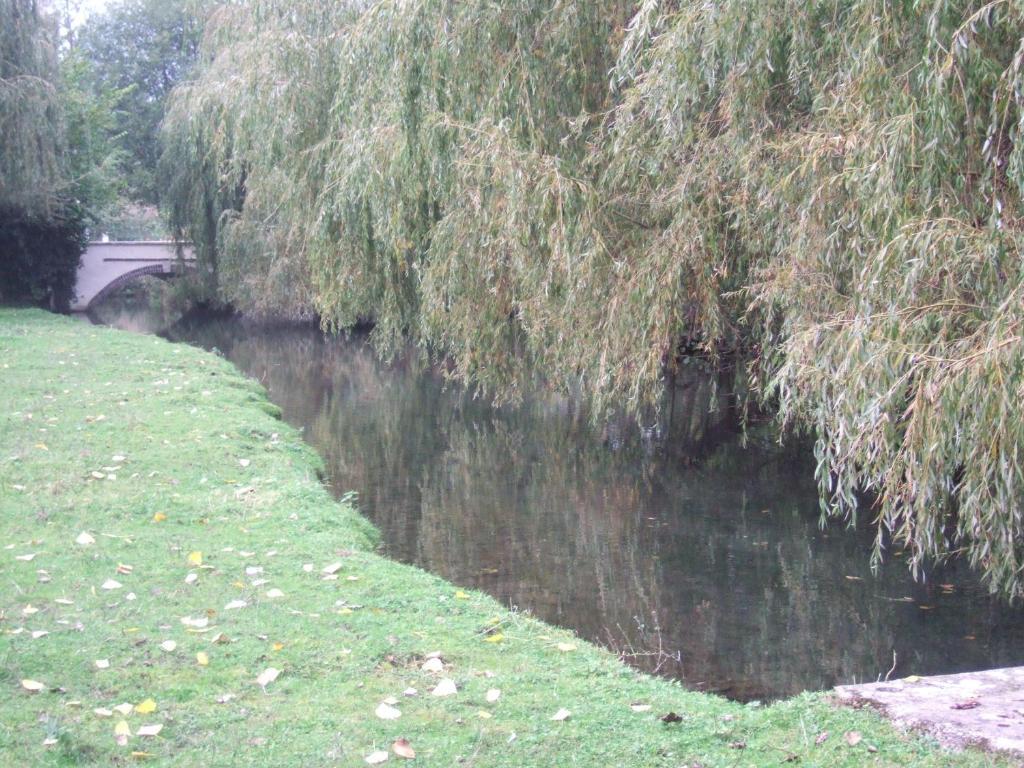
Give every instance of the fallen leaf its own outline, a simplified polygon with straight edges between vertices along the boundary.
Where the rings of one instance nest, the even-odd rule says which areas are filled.
[[[114,732],[117,743],[123,746],[123,745],[127,744],[128,739],[132,734],[128,723],[124,720],[120,720],[115,726]]]
[[[432,691],[432,695],[440,697],[452,695],[457,693],[457,688],[455,683],[450,679],[446,678],[441,680],[438,684]]]
[[[113,707],[113,710],[125,716],[129,715],[133,711],[133,706],[129,703],[123,703]]]
[[[955,710],[967,710],[976,708],[980,706],[980,702],[976,699],[968,699],[954,704],[950,707]]]
[[[482,719],[490,719],[493,717],[492,713],[485,710],[481,710],[477,712],[477,716]]]
[[[564,652],[569,652],[574,651],[578,648],[575,644],[562,642],[557,645],[558,650]]]
[[[167,518],[166,513],[158,512],[153,515],[152,521],[157,523],[165,521]]]
[[[193,584],[198,581],[198,574],[194,573],[195,572],[191,572],[185,576],[185,584]]]
[[[209,665],[209,658],[207,653],[201,651],[196,653],[196,660],[198,665],[205,667]]]
[[[270,667],[260,674],[256,679],[256,683],[265,689],[265,687],[276,680],[280,674],[280,670]]]
[[[176,649],[177,645],[176,641],[168,640],[161,643],[160,646],[161,649],[168,653],[172,652]]]
[[[407,697],[414,697],[418,695],[418,690],[412,687],[409,687],[403,691],[403,695]]]
[[[112,717],[113,713],[110,709],[102,708],[97,708],[93,710],[93,711],[96,716],[103,718],[107,718]]]
[[[230,638],[225,634],[223,632],[219,632],[210,639],[211,643],[222,645],[227,644],[231,642]]]
[[[152,698],[148,698],[134,707],[135,711],[141,714],[149,714],[156,711],[157,707],[156,703]]]
[[[242,458],[244,459],[239,459],[239,465],[244,468],[248,467],[251,463],[249,459],[248,459]]]
[[[187,558],[187,562],[192,566],[198,566],[202,565],[203,561],[203,553],[200,551],[194,551],[190,552]]]
[[[82,546],[87,546],[91,545],[95,543],[95,538],[88,533],[83,531],[76,537],[75,542]]]
[[[200,617],[198,618],[188,617],[181,618],[181,623],[188,627],[200,629],[206,628],[209,623],[208,617]]]
[[[111,666],[109,660],[103,659],[98,659],[100,660],[95,660],[94,664],[97,669],[107,669]]]
[[[248,604],[243,600],[238,599],[230,601],[227,605],[226,603],[224,610],[232,610],[244,608]]]
[[[225,704],[236,698],[235,694],[230,693],[226,693],[217,697],[216,701],[220,704]]]
[[[284,597],[284,594],[282,590],[275,588],[273,588],[266,593],[267,598],[271,599]]]
[[[284,643],[280,642],[277,642],[273,643],[272,648],[275,652],[281,651],[284,647]]]
[[[38,692],[46,689],[46,684],[32,679],[23,679],[20,681],[23,689],[32,692]]]
[[[444,664],[440,658],[435,657],[427,660],[421,667],[421,671],[436,673],[442,672],[444,668]]]
[[[15,557],[16,560],[26,562],[31,562],[36,556],[35,552],[29,554],[19,555]]]
[[[101,586],[102,589],[107,590],[116,590],[122,588],[122,584],[114,579],[107,579]]]
[[[491,688],[487,691],[485,697],[487,702],[492,703],[496,702],[500,698],[501,694],[500,689]]]
[[[37,630],[31,632],[32,639],[39,639],[48,635],[49,635],[49,632],[45,630]]]
[[[919,682],[922,678],[916,675],[912,675],[905,678],[903,678],[903,682],[908,683],[915,683]]]
[[[150,725],[143,725],[138,728],[137,735],[141,737],[154,737],[158,735],[163,728],[163,724],[152,724]]]
[[[634,703],[630,705],[631,710],[635,712],[645,712],[649,711],[653,708],[650,704],[638,703]]]
[[[862,740],[862,734],[858,731],[849,731],[844,734],[844,738],[847,744],[852,747],[858,745]]]
[[[375,709],[375,715],[379,718],[387,720],[394,720],[401,717],[401,712],[396,708],[386,703],[382,703]]]
[[[501,643],[504,639],[504,635],[500,632],[496,632],[485,637],[485,642],[492,643]]]
[[[571,716],[571,712],[564,708],[560,708],[555,714],[551,716],[550,720],[559,722],[563,721],[567,719]]]
[[[416,755],[408,740],[403,738],[395,741],[392,746],[392,749],[395,754],[405,759],[414,759]]]
[[[464,591],[460,590],[455,593],[455,598],[461,600],[467,600],[470,598],[469,594]]]
[[[342,568],[344,564],[337,562],[324,567],[321,572],[326,575],[334,575],[338,573]]]
[[[372,753],[364,758],[365,762],[371,765],[377,765],[389,760],[389,755],[387,752],[378,750]]]

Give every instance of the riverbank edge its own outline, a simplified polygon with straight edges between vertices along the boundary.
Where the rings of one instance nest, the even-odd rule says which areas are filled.
[[[0,596],[0,684],[8,690],[0,702],[0,753],[23,765],[143,761],[156,765],[354,765],[406,738],[424,765],[727,765],[1005,765],[1000,757],[976,752],[948,753],[921,737],[901,735],[874,712],[837,708],[827,694],[807,694],[766,707],[742,706],[630,670],[611,653],[474,593],[375,554],[377,533],[351,506],[333,501],[319,478],[320,461],[296,430],[282,423],[264,391],[220,358],[197,349],[29,310],[0,310],[4,450],[0,470],[0,578],[16,587]],[[120,702],[143,704],[152,698],[160,736],[139,738],[139,708],[123,718],[132,735],[118,745],[119,718],[95,714]],[[457,694],[431,696],[440,680],[453,680]],[[279,679],[260,687],[254,681],[269,668],[281,671]],[[440,672],[423,670],[432,652],[440,652]],[[380,717],[385,698],[400,717]],[[41,692],[26,691],[24,680],[44,682]],[[94,543],[75,544],[82,532]]]

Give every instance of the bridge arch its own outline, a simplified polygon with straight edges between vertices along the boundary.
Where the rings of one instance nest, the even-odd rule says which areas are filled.
[[[95,302],[104,298],[121,286],[142,275],[152,275],[168,277],[180,274],[183,269],[195,268],[195,258],[190,244],[167,241],[124,241],[120,242],[91,242],[83,254],[76,276],[75,297],[71,305],[72,311],[85,312]]]

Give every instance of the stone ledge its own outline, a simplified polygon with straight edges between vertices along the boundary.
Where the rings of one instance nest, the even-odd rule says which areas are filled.
[[[946,748],[957,749],[972,746],[1024,755],[1024,667],[1011,667],[977,672],[927,677],[912,677],[893,681],[836,687],[835,692],[841,703],[853,706],[871,705],[879,710],[899,727],[924,731]]]

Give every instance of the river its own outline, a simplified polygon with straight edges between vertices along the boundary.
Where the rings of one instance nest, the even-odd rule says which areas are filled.
[[[768,425],[754,427],[744,442],[728,394],[712,374],[694,365],[681,374],[657,429],[640,430],[624,420],[595,427],[585,408],[570,398],[540,392],[516,407],[497,407],[453,385],[409,350],[390,363],[382,363],[364,336],[328,337],[309,325],[259,325],[236,319],[197,318],[160,331],[169,338],[215,350],[266,387],[271,398],[323,457],[333,493],[354,493],[357,505],[381,530],[386,555],[418,566],[609,647],[634,666],[742,701],[770,699],[878,678],[948,673],[1024,663],[1024,612],[991,598],[966,566],[958,562],[930,572],[925,583],[914,583],[898,552],[875,574],[869,566],[872,531],[831,522],[822,528],[808,445],[778,446]],[[93,320],[146,333],[159,330],[145,313],[113,306],[99,309]]]

